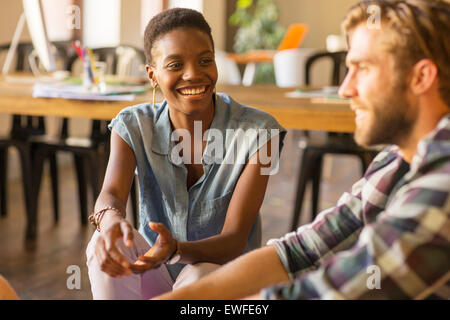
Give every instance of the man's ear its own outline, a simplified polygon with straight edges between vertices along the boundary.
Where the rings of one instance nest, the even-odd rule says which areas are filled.
[[[154,89],[157,85],[156,79],[155,78],[155,74],[152,66],[147,64],[146,66],[146,70],[147,74],[153,88],[154,86]]]
[[[428,59],[422,59],[415,64],[412,71],[412,76],[410,84],[411,89],[414,94],[419,95],[427,92],[433,85],[438,79],[438,69],[436,65],[432,60]]]

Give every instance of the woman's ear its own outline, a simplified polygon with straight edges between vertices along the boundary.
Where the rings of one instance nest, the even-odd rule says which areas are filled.
[[[155,74],[152,66],[147,64],[146,66],[146,70],[148,77],[149,81],[150,80],[152,87],[156,88],[158,84],[157,83],[155,78]]]

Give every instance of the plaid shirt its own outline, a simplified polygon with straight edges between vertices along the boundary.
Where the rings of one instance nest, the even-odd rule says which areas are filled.
[[[410,165],[403,160],[396,146],[387,147],[374,160],[362,179],[353,185],[351,192],[343,194],[336,206],[321,212],[313,222],[301,227],[279,239],[269,241],[277,250],[281,261],[291,278],[291,282],[270,287],[261,291],[262,296],[268,299],[410,299],[439,298],[450,299],[450,114],[446,114],[435,129],[419,142],[417,152]]]

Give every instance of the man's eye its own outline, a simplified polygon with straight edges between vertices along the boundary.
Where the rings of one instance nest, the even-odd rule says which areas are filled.
[[[368,66],[366,65],[359,65],[358,68],[359,70],[364,71],[368,70]]]

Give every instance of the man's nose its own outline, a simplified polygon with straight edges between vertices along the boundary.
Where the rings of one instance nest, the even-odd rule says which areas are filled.
[[[355,82],[355,78],[353,74],[349,71],[346,76],[339,89],[338,93],[341,98],[352,98],[356,96],[357,95],[357,91]]]

